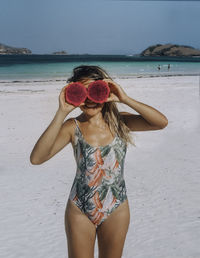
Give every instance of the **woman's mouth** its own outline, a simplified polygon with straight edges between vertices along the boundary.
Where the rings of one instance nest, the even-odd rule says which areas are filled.
[[[98,104],[96,103],[86,103],[84,106],[87,108],[97,108],[98,106]]]

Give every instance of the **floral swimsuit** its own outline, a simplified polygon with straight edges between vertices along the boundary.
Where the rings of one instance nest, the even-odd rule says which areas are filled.
[[[120,138],[117,135],[112,142],[106,146],[94,147],[87,143],[84,139],[76,119],[74,119],[76,123],[74,150],[74,154],[77,164],[77,169],[73,184],[70,191],[69,198],[93,223],[96,228],[123,202],[127,199],[126,188],[124,177],[124,163],[127,147],[126,143]]]

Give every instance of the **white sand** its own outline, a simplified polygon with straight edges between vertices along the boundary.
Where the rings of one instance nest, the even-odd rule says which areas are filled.
[[[115,79],[132,98],[156,108],[167,116],[169,123],[165,129],[156,131],[134,132],[137,147],[129,147],[126,159],[125,172],[125,178],[131,214],[131,221],[124,248],[123,258],[200,258],[199,242],[200,236],[199,179],[200,130],[199,119],[200,106],[199,87],[199,78],[195,76],[180,76],[182,77]],[[0,117],[1,121],[0,134],[0,144],[1,148],[0,165],[0,258],[67,258],[67,243],[64,226],[64,213],[70,189],[75,175],[76,167],[71,145],[69,145],[50,160],[39,166],[30,165],[29,157],[32,149],[38,138],[50,123],[58,107],[58,94],[65,83],[59,82],[10,83],[0,83]],[[135,112],[126,106],[120,104],[120,109]],[[69,115],[74,117],[79,113],[78,108]],[[95,257],[97,258],[98,248],[96,241],[95,250]]]

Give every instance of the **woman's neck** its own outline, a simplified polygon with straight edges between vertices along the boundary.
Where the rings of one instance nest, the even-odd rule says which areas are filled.
[[[83,113],[82,115],[83,121],[89,123],[91,125],[95,126],[100,127],[105,124],[104,118],[103,117],[102,112],[101,112],[97,113],[97,114],[93,116],[89,116]]]

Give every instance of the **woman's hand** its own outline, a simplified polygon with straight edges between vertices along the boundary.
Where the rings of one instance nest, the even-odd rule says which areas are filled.
[[[107,82],[110,89],[110,95],[107,100],[106,102],[110,102],[113,101],[118,102],[122,102],[122,104],[127,97],[128,97],[126,93],[124,91],[120,86],[121,85],[119,85],[110,79],[104,79],[102,80],[106,82],[106,84]]]
[[[62,89],[59,96],[59,110],[63,112],[64,113],[68,114],[69,113],[77,107],[77,106],[75,106],[72,104],[67,102],[65,98],[65,91],[68,86],[74,82],[72,82],[68,84],[64,87]],[[84,104],[82,103],[78,106],[79,107]]]

